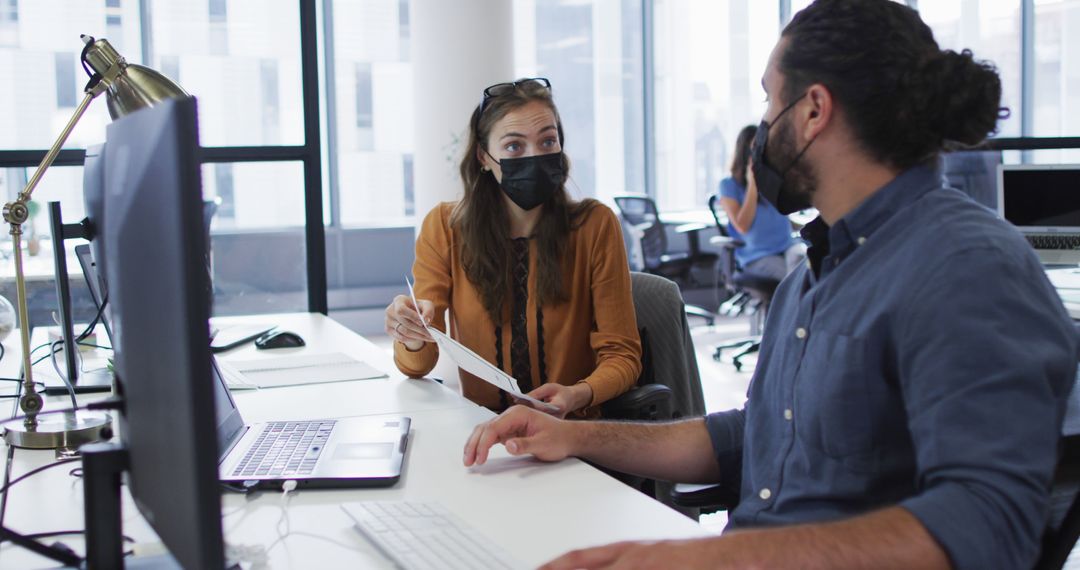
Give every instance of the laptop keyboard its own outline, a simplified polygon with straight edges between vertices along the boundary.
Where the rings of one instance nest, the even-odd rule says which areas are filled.
[[[233,472],[233,477],[268,477],[310,475],[313,471],[336,422],[323,420],[321,421],[277,422],[268,422],[255,442],[249,449]]]
[[[1030,235],[1026,236],[1033,249],[1052,250],[1056,249],[1061,250],[1080,249],[1080,235],[1058,235],[1054,234],[1048,235]]]
[[[344,504],[341,508],[356,522],[356,528],[385,555],[400,568],[408,570],[440,569],[511,569],[524,567],[499,547],[437,502],[370,501]]]

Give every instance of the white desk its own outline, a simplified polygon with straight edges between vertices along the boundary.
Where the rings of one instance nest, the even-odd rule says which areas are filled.
[[[474,426],[493,415],[433,381],[404,379],[392,366],[392,356],[322,315],[293,314],[225,319],[221,322],[268,322],[303,335],[308,345],[301,349],[283,349],[272,353],[340,351],[361,358],[391,374],[386,379],[233,392],[246,421],[405,413],[414,420],[403,477],[396,486],[384,489],[340,490],[304,490],[291,497],[288,510],[291,531],[321,535],[340,544],[299,534],[292,534],[269,551],[270,568],[348,567],[353,568],[391,568],[390,564],[353,530],[351,520],[337,507],[340,503],[361,500],[438,500],[526,564],[536,566],[572,548],[630,539],[655,539],[709,536],[699,525],[576,459],[550,464],[509,456],[498,446],[486,466],[467,470],[461,463],[463,444]],[[4,524],[18,532],[29,533],[83,528],[81,482],[67,474],[71,467],[62,466],[29,478],[12,489]],[[233,544],[270,546],[278,537],[276,529],[281,514],[279,493],[265,493],[253,500],[230,494],[223,495],[222,506],[226,542]],[[0,547],[0,568],[55,567],[50,561],[7,543]],[[140,542],[157,542],[156,536],[139,515],[125,489],[124,494],[124,533]],[[53,460],[53,452],[16,450],[13,477]],[[222,355],[228,359],[246,359],[267,354],[247,346]],[[45,408],[59,409],[65,406],[66,397],[49,397]],[[81,536],[58,538],[81,552]]]

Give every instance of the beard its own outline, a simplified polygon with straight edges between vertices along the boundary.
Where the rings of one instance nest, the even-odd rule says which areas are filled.
[[[783,179],[784,189],[793,195],[802,197],[810,203],[817,186],[817,176],[811,164],[807,161],[805,156],[799,156],[800,152],[806,150],[797,148],[795,141],[795,133],[790,121],[782,121],[776,125],[776,135],[771,137],[766,149],[766,159],[768,163],[777,167],[787,169]]]

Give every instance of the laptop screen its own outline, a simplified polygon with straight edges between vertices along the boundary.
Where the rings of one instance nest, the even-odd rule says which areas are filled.
[[[1080,232],[1080,166],[1047,165],[1034,167],[1003,167],[1000,178],[1000,192],[999,209],[1004,218],[1019,228],[1039,230]]]
[[[216,358],[211,357],[211,373],[213,377],[215,409],[219,455],[219,461],[224,458],[235,442],[243,433],[245,426],[239,411],[232,397],[225,380],[220,371]]]

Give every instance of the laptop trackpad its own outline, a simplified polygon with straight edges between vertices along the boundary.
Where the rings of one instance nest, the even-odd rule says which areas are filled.
[[[386,442],[388,443],[344,443],[336,445],[332,457],[333,460],[368,460],[389,459],[394,455],[395,444]]]

